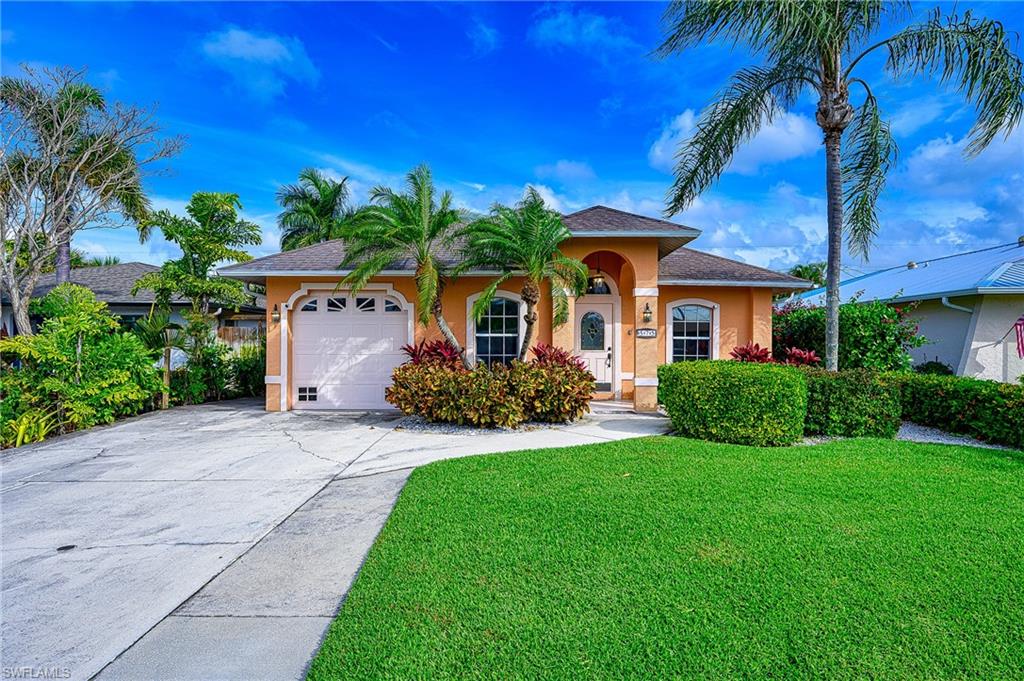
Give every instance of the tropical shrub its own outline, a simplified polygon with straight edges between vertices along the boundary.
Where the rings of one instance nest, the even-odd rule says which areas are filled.
[[[910,349],[924,345],[928,341],[918,334],[917,324],[909,316],[914,306],[892,305],[883,301],[859,302],[854,301],[840,306],[839,319],[840,330],[839,369],[864,368],[882,371],[907,371],[911,365]],[[785,360],[786,349],[795,347],[811,349],[819,356],[824,356],[825,340],[825,309],[791,302],[773,313],[773,345],[777,359]]]
[[[937,427],[951,432],[968,434],[981,440],[1024,448],[1024,385],[1016,385],[966,377],[906,373],[890,376],[890,380],[901,386],[903,418],[924,425]]]
[[[409,357],[412,364],[418,364],[430,361],[436,361],[446,364],[462,366],[460,350],[445,340],[435,340],[428,342],[423,340],[416,344],[406,344],[400,349]]]
[[[266,348],[265,337],[256,342],[243,344],[229,360],[229,370],[231,390],[234,395],[242,397],[255,397],[263,395],[265,390],[266,360]]]
[[[814,350],[807,350],[794,347],[785,349],[785,363],[790,365],[799,366],[815,366],[820,365],[821,359]]]
[[[232,351],[231,347],[217,338],[210,323],[202,315],[188,314],[189,323],[185,331],[184,349],[186,354],[186,361],[184,365],[173,372],[171,379],[171,401],[176,404],[199,404],[212,400],[218,400],[229,396],[232,377],[231,357]]]
[[[25,444],[43,441],[59,424],[54,413],[36,409],[30,409],[23,412],[16,418],[9,419],[1,424],[2,432],[0,436],[4,447],[19,447]]]
[[[954,375],[955,373],[949,365],[937,360],[933,360],[924,362],[913,367],[914,371],[921,374],[946,375]]]
[[[742,362],[765,363],[769,363],[773,361],[771,349],[767,348],[763,348],[758,344],[751,341],[744,345],[735,347],[729,354],[732,358]]]
[[[716,441],[759,446],[790,444],[802,438],[807,404],[807,385],[800,371],[792,367],[748,363],[725,360],[680,362],[659,367],[659,400],[666,410],[677,433],[683,436]]]
[[[89,427],[142,411],[160,389],[158,372],[154,365],[154,356],[133,333],[121,331],[117,320],[88,288],[65,283],[55,288],[39,302],[38,309],[45,319],[36,334],[0,340],[0,353],[17,360],[18,367],[5,365],[1,387],[4,406],[0,414],[6,423],[21,418],[24,413],[34,410],[53,415],[57,425],[52,430],[62,432]]]
[[[804,433],[814,435],[893,438],[898,431],[901,421],[901,406],[899,386],[882,374],[863,369],[853,369],[833,372],[807,367],[802,369],[807,381],[808,401]]]
[[[470,370],[464,369],[458,354],[441,342],[432,344],[405,347],[411,360],[393,370],[392,385],[386,389],[386,399],[406,414],[417,414],[431,421],[490,427],[514,427],[526,421],[566,422],[579,418],[589,410],[589,404],[596,380],[577,356],[546,346],[533,348],[536,359],[530,362],[514,362],[508,366],[497,364],[491,367],[481,364]]]

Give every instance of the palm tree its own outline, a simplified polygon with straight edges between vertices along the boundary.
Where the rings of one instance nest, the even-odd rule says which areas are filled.
[[[524,336],[519,352],[519,360],[524,361],[532,341],[537,315],[536,306],[540,299],[541,285],[546,281],[550,282],[553,305],[553,321],[556,326],[566,323],[568,315],[568,295],[580,296],[585,290],[587,283],[587,267],[582,261],[563,255],[558,246],[571,237],[559,213],[548,209],[540,195],[533,187],[529,187],[523,199],[514,208],[496,204],[489,215],[471,223],[465,231],[467,239],[465,268],[494,268],[501,274],[486,287],[474,304],[472,314],[477,321],[486,313],[501,284],[516,276],[523,276],[521,295],[526,307]]]
[[[817,287],[823,286],[825,282],[826,266],[826,262],[810,262],[812,263],[798,264],[793,266],[788,270],[788,274],[810,281]]]
[[[174,348],[185,349],[185,339],[182,326],[170,321],[170,315],[169,311],[151,309],[149,316],[136,321],[134,331],[146,347],[155,352],[162,352],[163,358],[163,389],[161,399],[161,408],[166,410],[169,406],[171,367],[171,353]]]
[[[306,168],[299,173],[299,183],[280,187],[277,193],[277,200],[283,209],[278,218],[278,223],[282,231],[281,248],[286,251],[339,238],[344,226],[356,212],[348,203],[350,193],[347,184],[348,177],[336,181],[314,168]]]
[[[876,203],[898,150],[871,86],[855,70],[865,57],[880,52],[886,56],[885,70],[891,78],[929,74],[954,87],[977,111],[965,151],[969,156],[979,154],[998,134],[1008,135],[1021,120],[1024,89],[1021,60],[1011,50],[1011,37],[999,22],[974,16],[969,12],[945,16],[936,8],[923,23],[911,25],[886,38],[872,42],[878,30],[906,13],[910,3],[867,0],[679,0],[671,3],[664,16],[667,36],[657,52],[664,57],[715,39],[746,47],[766,60],[763,66],[742,68],[700,118],[693,136],[681,145],[666,214],[670,216],[683,210],[718,180],[740,146],[808,91],[817,97],[816,120],[823,133],[826,156],[827,219],[828,233],[826,368],[838,369],[838,320],[841,255],[844,228],[850,250],[866,259],[878,226]],[[859,107],[851,103],[851,92],[863,92]]]
[[[383,270],[402,260],[411,259],[416,265],[415,276],[419,322],[425,326],[433,318],[445,339],[457,350],[468,369],[468,362],[462,347],[444,318],[442,307],[442,293],[452,274],[450,264],[441,257],[442,252],[451,248],[463,221],[463,214],[453,207],[453,197],[450,191],[443,192],[438,200],[429,167],[421,164],[406,175],[406,192],[400,193],[382,185],[372,188],[370,195],[370,205],[361,209],[353,219],[345,224],[342,233],[347,253],[340,266],[355,266],[342,282],[350,287],[353,295],[362,289]]]
[[[106,104],[101,92],[87,83],[70,82],[51,92],[26,80],[5,76],[0,79],[0,100],[6,106],[22,110],[31,123],[37,137],[44,138],[55,134],[60,129],[78,140],[70,148],[66,157],[53,160],[56,164],[50,176],[50,185],[46,190],[50,201],[63,203],[67,209],[54,212],[68,216],[64,219],[70,224],[70,212],[81,191],[91,190],[105,193],[100,199],[116,206],[123,215],[140,225],[149,211],[149,203],[143,192],[136,159],[131,150],[122,146],[113,146],[109,136],[101,137],[89,130],[89,117],[93,112],[103,111]],[[57,284],[69,282],[72,264],[71,229],[57,231],[61,238],[56,245],[55,267]],[[146,231],[140,226],[140,239],[145,241]],[[107,182],[110,177],[122,178],[115,182]]]

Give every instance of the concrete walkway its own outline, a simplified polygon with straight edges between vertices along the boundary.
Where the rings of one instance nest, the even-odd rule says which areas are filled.
[[[398,414],[314,413],[267,413],[255,402],[237,401],[156,413],[0,455],[0,538],[2,545],[2,668],[74,679],[298,679],[304,672],[412,468],[439,459],[483,453],[593,443],[665,432],[666,419],[625,413],[619,405],[599,405],[597,412],[573,426],[488,434],[442,433],[403,428]]]

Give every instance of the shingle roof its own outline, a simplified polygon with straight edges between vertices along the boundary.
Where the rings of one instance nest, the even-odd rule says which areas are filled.
[[[664,285],[669,283],[698,285],[705,284],[734,285],[779,288],[808,288],[813,284],[803,279],[685,247],[681,247],[660,260],[659,265],[659,283]]]
[[[150,305],[155,301],[155,293],[149,290],[141,290],[133,297],[131,290],[136,281],[144,275],[159,270],[158,266],[137,262],[101,266],[71,269],[70,282],[90,289],[96,296],[97,300],[110,304],[127,304]],[[57,285],[55,273],[41,275],[31,297],[38,298],[44,296]],[[254,305],[245,307],[245,309],[264,310],[265,304],[263,296],[254,294]],[[178,295],[172,298],[173,305],[187,305],[188,301]]]
[[[1024,243],[1011,243],[993,247],[917,262],[913,266],[903,265],[852,278],[841,283],[840,297],[844,302],[859,294],[859,300],[922,300],[954,295],[991,294],[1024,294]],[[801,298],[817,304],[823,303],[825,290],[820,288],[804,293]]]
[[[594,206],[563,217],[564,225],[576,236],[624,236],[633,235],[659,238],[661,256],[669,253],[700,234],[699,230],[672,222],[633,214],[603,206]],[[334,240],[290,251],[274,254],[243,263],[225,267],[218,270],[225,275],[250,278],[264,274],[287,272],[332,272],[337,270],[345,255],[345,249],[342,241]],[[393,263],[388,270],[407,272],[416,266],[410,259]],[[458,258],[454,249],[441,254],[442,261],[454,265]]]
[[[698,229],[665,220],[643,216],[600,205],[596,205],[564,216],[562,221],[573,234],[588,233],[619,233],[626,234],[677,236],[696,238],[701,233]]]
[[[70,281],[88,288],[93,291],[99,301],[108,303],[131,304],[139,303],[149,304],[155,300],[153,291],[139,291],[137,296],[132,296],[131,289],[137,280],[145,274],[160,270],[158,266],[137,262],[130,262],[102,266],[72,269]],[[33,298],[38,298],[43,296],[56,286],[56,273],[49,273],[42,276],[34,289]],[[174,301],[184,303],[183,299],[177,297]]]

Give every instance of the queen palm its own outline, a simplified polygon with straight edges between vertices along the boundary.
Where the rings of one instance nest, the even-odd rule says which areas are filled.
[[[876,204],[898,150],[871,86],[857,70],[865,57],[878,53],[886,58],[884,70],[891,79],[928,73],[959,92],[976,109],[976,120],[969,133],[965,154],[977,155],[999,135],[1008,135],[1021,120],[1024,89],[1021,60],[1012,52],[1010,36],[999,22],[964,13],[945,15],[935,9],[924,22],[910,25],[881,40],[875,37],[882,28],[905,15],[910,3],[871,0],[693,0],[672,2],[664,15],[667,36],[657,53],[666,56],[715,39],[747,47],[765,63],[739,70],[714,102],[703,111],[693,136],[681,145],[666,211],[669,216],[683,210],[720,178],[737,149],[807,91],[817,98],[816,120],[823,133],[826,162],[828,245],[826,288],[826,368],[837,370],[840,265],[844,230],[849,250],[865,258],[878,228]]]
[[[525,329],[518,360],[524,361],[532,341],[537,317],[536,307],[540,299],[541,287],[545,281],[550,283],[553,306],[553,322],[555,326],[566,323],[568,315],[568,295],[579,296],[585,291],[587,283],[587,267],[582,261],[563,255],[558,247],[571,236],[559,213],[548,209],[540,195],[533,187],[529,187],[523,199],[514,208],[496,204],[489,215],[470,224],[466,230],[467,242],[465,268],[495,268],[500,274],[484,290],[474,304],[472,314],[478,321],[486,313],[502,284],[517,275],[523,278],[521,294],[526,310],[524,315]]]
[[[347,184],[348,177],[334,180],[315,168],[307,168],[300,171],[298,183],[282,186],[277,193],[277,200],[283,209],[278,218],[278,223],[282,231],[281,248],[286,251],[340,238],[344,224],[351,219],[355,211],[348,203],[350,194]]]
[[[149,315],[136,321],[134,332],[148,349],[162,354],[163,364],[163,388],[161,396],[161,408],[166,410],[169,406],[171,379],[171,361],[173,348],[185,350],[185,335],[181,325],[171,321],[171,316],[169,311],[153,307]]]
[[[70,131],[76,142],[63,151],[67,154],[61,158],[40,160],[54,165],[46,191],[49,201],[66,204],[62,210],[55,210],[53,214],[70,216],[80,192],[92,190],[102,194],[102,200],[116,206],[123,215],[141,226],[149,210],[149,203],[143,192],[135,155],[131,151],[91,132],[89,128],[89,117],[92,112],[104,110],[106,103],[100,91],[85,83],[69,82],[52,93],[25,80],[6,76],[0,79],[0,98],[6,106],[23,110],[30,119],[36,135],[42,138],[54,135],[56,130]],[[55,231],[60,236],[56,245],[55,268],[57,285],[69,281],[72,259],[70,228]],[[139,226],[140,239],[144,241],[148,236],[145,228]]]
[[[361,290],[383,270],[401,261],[410,260],[415,263],[418,321],[426,327],[432,317],[445,339],[457,350],[468,367],[464,351],[444,317],[442,306],[442,293],[452,275],[451,264],[441,254],[451,251],[464,215],[453,207],[453,195],[447,190],[437,197],[430,170],[426,165],[420,165],[407,174],[405,192],[397,192],[387,187],[377,186],[370,191],[370,203],[343,226],[342,233],[346,248],[346,255],[341,266],[355,266],[344,280],[354,294]]]

